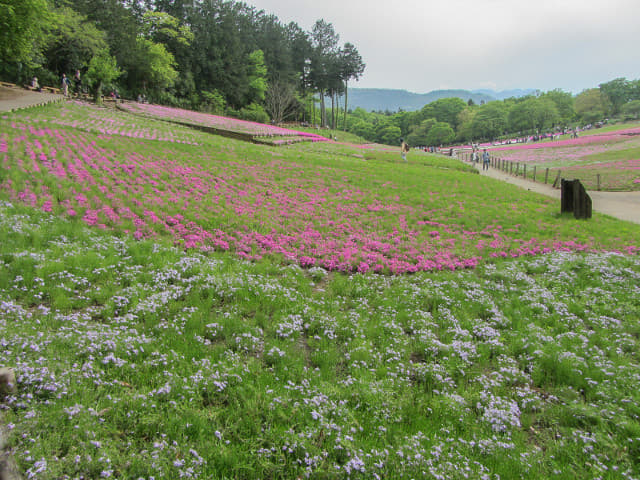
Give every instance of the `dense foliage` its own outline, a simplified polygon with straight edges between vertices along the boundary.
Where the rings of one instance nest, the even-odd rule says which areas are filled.
[[[103,87],[118,91],[123,97],[136,98],[141,95],[154,102],[230,114],[250,119],[305,120],[312,109],[311,96],[316,93],[333,98],[346,93],[348,80],[361,76],[365,66],[355,46],[348,42],[341,46],[331,23],[319,19],[311,32],[304,31],[295,23],[283,24],[275,17],[242,2],[220,0],[194,1],[66,0],[1,0],[0,5],[0,78],[24,84],[35,74],[43,85],[59,86],[62,74],[72,75],[78,69],[85,73],[93,57],[104,54],[106,48],[123,74]],[[322,122],[328,120],[323,106]],[[276,94],[280,99],[277,105],[273,101]]]

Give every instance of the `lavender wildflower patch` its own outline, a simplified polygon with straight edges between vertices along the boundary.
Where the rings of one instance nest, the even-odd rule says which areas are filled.
[[[119,237],[4,200],[0,206],[0,365],[15,368],[18,386],[0,402],[3,422],[10,427],[9,446],[26,478],[488,478],[640,478],[639,378],[640,259],[618,253],[561,252],[484,263],[474,270],[417,274],[410,276],[348,275],[263,261],[249,262],[212,252],[184,251],[162,242]]]

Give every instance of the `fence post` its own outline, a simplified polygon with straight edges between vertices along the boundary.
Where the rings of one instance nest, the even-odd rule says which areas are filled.
[[[537,181],[536,180],[536,171],[537,167],[535,165],[533,168],[533,182]]]
[[[556,178],[553,184],[553,188],[556,188],[556,186],[558,183],[560,179],[561,171],[559,170]]]
[[[544,181],[545,185],[546,185],[548,181],[549,169],[547,166],[545,173],[545,179]]]
[[[601,178],[599,172],[597,175],[597,190],[600,191],[600,190],[601,182],[600,184]]]
[[[523,178],[526,179],[527,164],[523,164]]]

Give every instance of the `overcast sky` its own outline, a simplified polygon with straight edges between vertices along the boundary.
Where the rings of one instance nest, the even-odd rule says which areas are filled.
[[[640,0],[300,0],[243,0],[248,4],[277,16],[282,23],[296,22],[303,30],[310,31],[316,20],[323,19],[333,25],[342,45],[348,41],[355,45],[366,64],[364,75],[359,81],[350,83],[351,87],[402,89],[417,93],[426,93],[433,90],[457,88],[470,90],[484,88],[499,90],[518,88],[531,88],[546,91],[558,88],[575,94],[618,77],[634,80],[640,78]]]

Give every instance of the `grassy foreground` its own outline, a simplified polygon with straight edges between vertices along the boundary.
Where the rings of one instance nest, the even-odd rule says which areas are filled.
[[[397,164],[397,153],[323,142],[283,148],[250,145],[112,112],[69,104],[0,117],[0,365],[15,368],[18,388],[0,402],[0,419],[8,445],[26,478],[50,479],[299,478],[640,478],[640,227],[597,214],[588,222],[560,216],[553,201],[470,173],[459,163],[410,151],[409,165]],[[426,251],[425,259],[440,258],[440,266],[392,277],[393,267],[417,265]],[[331,249],[341,248],[344,268],[329,262]],[[205,235],[214,230],[229,244],[226,249]],[[281,250],[261,251],[268,234]],[[355,273],[365,261],[373,266],[364,273]],[[375,275],[374,260],[388,263]]]
[[[3,201],[0,211],[0,326],[3,364],[16,368],[19,392],[5,399],[3,420],[10,430],[9,444],[28,478],[466,478],[638,478],[640,471],[639,375],[640,261],[637,256],[559,252],[538,257],[496,261],[473,270],[394,277],[331,274],[322,269],[238,261],[224,254],[185,253],[168,245],[113,236]]]

